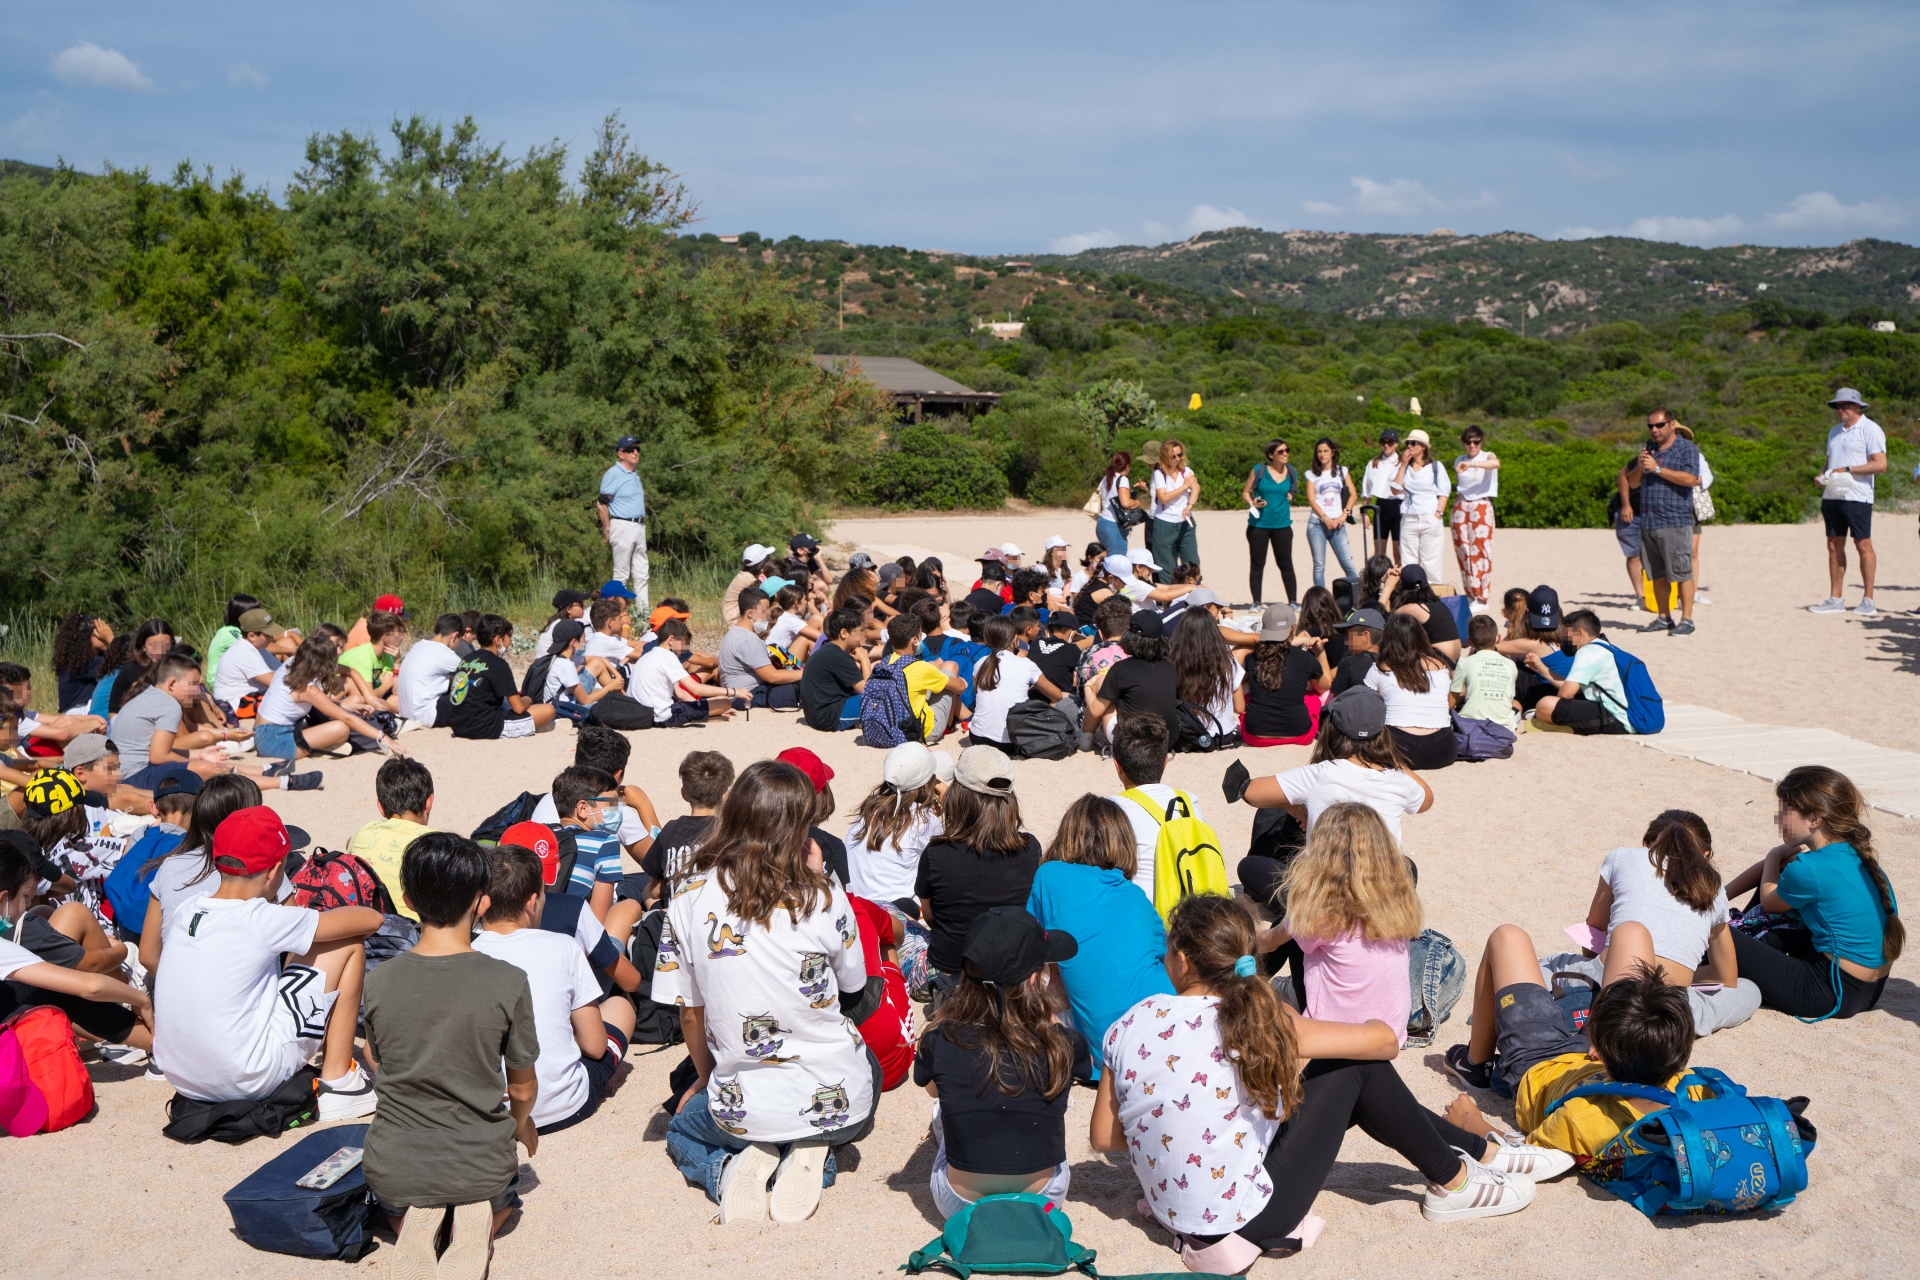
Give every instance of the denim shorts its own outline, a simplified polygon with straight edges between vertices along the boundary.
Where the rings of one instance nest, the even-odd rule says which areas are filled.
[[[263,757],[289,761],[297,757],[299,749],[305,745],[302,734],[297,726],[256,722],[254,741],[256,753]]]
[[[1501,1074],[1509,1089],[1516,1091],[1528,1069],[1561,1054],[1589,1052],[1589,1038],[1573,1029],[1565,1012],[1555,1003],[1547,988],[1533,983],[1516,983],[1496,991],[1496,1049]]]

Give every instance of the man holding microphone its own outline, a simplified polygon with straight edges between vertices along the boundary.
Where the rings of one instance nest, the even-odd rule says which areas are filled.
[[[631,583],[636,599],[632,609],[643,617],[649,608],[648,591],[649,570],[646,545],[644,487],[637,473],[639,442],[634,436],[623,436],[616,443],[616,461],[601,477],[596,504],[596,513],[604,536],[612,549],[612,579]]]

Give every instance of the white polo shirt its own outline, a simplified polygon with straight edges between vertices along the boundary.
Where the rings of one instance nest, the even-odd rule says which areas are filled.
[[[1837,424],[1830,429],[1827,439],[1827,467],[1829,471],[1850,466],[1864,466],[1873,454],[1887,452],[1887,442],[1883,429],[1869,417],[1861,416],[1851,428]],[[1841,497],[1830,486],[1825,496],[1835,500],[1873,503],[1875,494],[1874,475],[1841,477],[1850,481],[1851,493]]]

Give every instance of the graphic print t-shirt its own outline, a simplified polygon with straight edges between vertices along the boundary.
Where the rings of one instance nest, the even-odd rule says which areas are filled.
[[[695,852],[714,820],[712,815],[688,815],[672,819],[662,826],[641,862],[642,868],[650,877],[666,882],[665,892],[670,896],[676,891],[688,872]]]
[[[830,899],[796,922],[787,910],[776,910],[764,928],[734,917],[717,876],[699,873],[682,885],[669,904],[655,968],[653,999],[662,1003],[704,1008],[708,1043],[715,1062],[708,1089],[711,1118],[724,1131],[754,1141],[781,1142],[830,1134],[867,1117],[874,1104],[873,1080],[859,1028],[839,1011],[839,993],[863,990],[867,977],[856,914],[843,888],[833,884]]]
[[[455,669],[446,693],[439,700],[435,724],[452,729],[455,738],[498,739],[508,712],[507,699],[518,694],[518,686],[506,661],[497,654],[484,650],[476,650]]]

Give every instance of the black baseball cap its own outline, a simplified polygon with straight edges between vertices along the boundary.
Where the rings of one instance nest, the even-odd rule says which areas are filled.
[[[1543,584],[1535,588],[1527,597],[1527,619],[1530,626],[1540,630],[1553,630],[1558,628],[1564,620],[1557,591],[1551,587]]]
[[[1327,703],[1323,714],[1330,719],[1338,731],[1348,738],[1357,741],[1371,741],[1385,732],[1385,703],[1380,693],[1362,684],[1347,689]]]
[[[1384,631],[1385,622],[1384,617],[1380,610],[1368,607],[1355,610],[1349,613],[1344,621],[1336,624],[1334,629],[1341,630],[1360,628],[1376,631]]]
[[[1069,960],[1078,954],[1077,940],[1063,931],[1044,929],[1036,918],[1019,906],[1002,906],[985,911],[970,927],[963,948],[963,959],[972,965],[983,984],[1010,988],[1026,981],[1047,963]]]
[[[616,442],[616,452],[622,452],[638,449],[640,442],[637,438],[630,435],[626,435],[619,438]]]
[[[1132,615],[1129,625],[1129,631],[1152,638],[1165,637],[1164,624],[1160,614],[1152,610],[1139,610]]]
[[[155,770],[152,794],[156,800],[168,795],[177,794],[196,795],[201,791],[202,782],[198,775],[185,763],[168,763],[160,766]]]
[[[572,589],[561,589],[555,593],[552,599],[552,607],[556,610],[563,610],[576,605],[582,605],[588,603],[591,598],[588,593]]]
[[[1400,438],[1399,433],[1395,429],[1387,428],[1382,430],[1378,438],[1378,443],[1398,443]]]
[[[1430,585],[1429,576],[1423,565],[1415,563],[1402,566],[1399,579],[1400,585],[1414,585],[1425,584]]]
[[[548,654],[557,655],[586,632],[586,626],[582,621],[575,619],[568,619],[557,622],[553,628]]]
[[[791,550],[807,550],[818,549],[818,541],[810,535],[803,533],[797,533],[790,538],[789,546]]]

